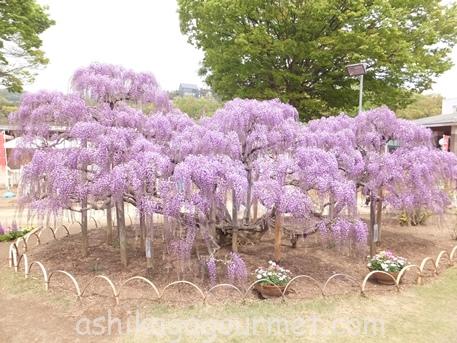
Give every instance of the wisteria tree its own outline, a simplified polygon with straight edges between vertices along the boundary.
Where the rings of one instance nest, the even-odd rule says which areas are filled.
[[[118,66],[94,64],[75,73],[72,82],[74,93],[68,95],[44,92],[26,95],[17,113],[13,114],[11,118],[12,122],[18,125],[26,142],[43,141],[25,172],[23,184],[27,184],[22,198],[30,207],[45,211],[61,209],[73,209],[76,203],[82,215],[81,224],[83,236],[82,252],[85,257],[88,253],[87,226],[87,210],[96,207],[100,200],[104,201],[101,208],[107,207],[108,221],[107,242],[112,240],[111,197],[115,202],[122,263],[127,266],[127,249],[125,231],[124,198],[130,199],[128,193],[130,185],[125,177],[132,161],[143,159],[147,156],[139,146],[144,137],[139,133],[146,121],[143,113],[135,108],[144,104],[154,104],[157,111],[171,109],[165,93],[160,90],[153,76],[145,73],[136,73]],[[76,146],[62,149],[52,149],[58,144],[66,140],[72,142]]]
[[[305,134],[304,142],[311,145],[320,146],[327,150],[332,151],[337,158],[340,170],[344,172],[346,178],[355,182],[356,186],[370,199],[370,252],[374,254],[375,242],[380,235],[383,202],[399,210],[405,211],[410,215],[421,208],[435,212],[442,212],[449,203],[450,198],[442,183],[455,182],[457,175],[457,160],[454,154],[442,151],[433,147],[430,130],[405,120],[396,118],[395,114],[385,106],[359,114],[355,119],[344,115],[312,121],[306,127],[312,134]],[[389,145],[395,144],[393,151],[389,151]]]
[[[266,227],[275,226],[275,260],[280,261],[283,224],[292,218],[302,230],[319,231],[325,240],[336,242],[337,246],[366,247],[367,227],[358,215],[356,197],[359,189],[371,199],[369,242],[373,253],[376,228],[380,228],[382,203],[411,214],[419,210],[441,211],[449,202],[449,196],[442,184],[454,182],[457,176],[457,157],[433,148],[428,130],[398,118],[385,107],[362,113],[354,118],[344,115],[312,121],[306,125],[299,122],[296,109],[277,100],[264,101],[235,99],[227,103],[211,117],[196,121],[173,107],[151,74],[135,72],[118,66],[94,64],[76,71],[72,79],[72,93],[41,92],[25,95],[20,109],[10,117],[22,135],[25,148],[33,153],[33,158],[25,168],[22,180],[21,203],[33,210],[44,214],[57,213],[67,209],[81,213],[82,252],[85,257],[89,252],[88,235],[88,210],[103,209],[107,211],[106,240],[109,245],[113,240],[112,208],[115,209],[122,266],[128,265],[128,229],[125,223],[125,203],[135,206],[139,217],[140,244],[145,253],[148,274],[152,275],[154,263],[154,215],[160,215],[164,218],[163,233],[165,250],[181,260],[189,259],[198,239],[205,243],[209,257],[208,263],[214,267],[214,254],[221,246],[215,237],[218,227],[232,227],[232,250],[237,250],[237,232],[259,226]],[[391,152],[388,148],[389,142],[396,142],[397,148]],[[262,214],[257,218],[257,203],[261,204]]]

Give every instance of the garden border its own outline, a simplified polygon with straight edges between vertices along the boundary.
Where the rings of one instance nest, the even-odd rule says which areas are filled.
[[[45,266],[39,261],[32,261],[30,264],[27,252],[30,247],[28,241],[31,236],[37,237],[37,245],[41,244],[41,232],[45,230],[51,230],[53,234],[53,239],[57,240],[56,233],[59,229],[38,227],[10,244],[8,259],[10,268],[14,268],[14,272],[18,273],[23,260],[25,278],[29,278],[33,266],[39,266],[43,279],[45,291],[49,291],[50,283],[53,275],[60,274],[67,276],[72,282],[77,300],[82,300],[88,288],[98,279],[102,279],[106,281],[110,287],[114,299],[117,305],[119,305],[121,292],[124,286],[131,281],[138,280],[146,283],[153,289],[156,296],[152,299],[163,301],[166,290],[178,284],[183,284],[191,286],[198,294],[202,304],[207,305],[209,296],[213,295],[213,290],[220,288],[229,288],[235,291],[234,293],[238,296],[241,303],[245,303],[250,293],[254,287],[260,280],[253,282],[244,290],[232,284],[226,283],[217,284],[211,287],[207,291],[203,289],[196,284],[186,280],[176,280],[166,285],[161,289],[148,279],[140,275],[129,277],[128,279],[120,281],[118,285],[106,275],[99,274],[95,276],[82,287],[75,276],[69,272],[64,270],[47,270]],[[321,283],[310,275],[303,274],[297,275],[288,282],[281,294],[282,303],[287,301],[286,292],[295,281],[303,278],[312,281],[313,287],[318,288],[322,297],[333,296],[325,293],[328,285],[332,280],[340,277],[348,280],[359,289],[359,294],[364,297],[367,297],[367,284],[373,275],[382,273],[390,276],[393,282],[392,286],[396,288],[397,292],[401,291],[400,283],[407,271],[414,268],[417,275],[416,284],[421,286],[426,266],[431,264],[433,268],[433,276],[439,275],[439,266],[444,257],[447,261],[447,266],[452,267],[455,263],[454,258],[457,258],[457,245],[452,248],[450,253],[446,250],[441,250],[435,259],[427,255],[419,265],[413,264],[407,265],[401,270],[396,278],[386,272],[380,271],[369,271],[360,283],[351,275],[340,273],[333,274],[327,279],[325,283]],[[19,248],[22,241],[24,253],[19,254]],[[62,225],[67,237],[70,235],[68,229]],[[150,299],[144,297],[140,299]]]

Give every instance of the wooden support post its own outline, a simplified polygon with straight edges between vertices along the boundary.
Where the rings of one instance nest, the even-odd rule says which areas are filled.
[[[232,251],[237,252],[238,252],[238,208],[237,208],[235,192],[233,190],[232,193],[232,221],[233,225],[232,234]]]
[[[275,219],[275,241],[274,254],[274,258],[276,263],[280,263],[281,259],[281,248],[282,228],[282,215],[278,212],[276,210]]]
[[[154,226],[153,219],[153,215],[150,215],[149,218],[148,222],[146,226],[146,233],[145,250],[147,266],[146,265],[147,269],[146,271],[148,278],[152,279],[154,267],[153,262],[154,253],[153,248],[153,232]]]
[[[381,241],[381,231],[382,213],[382,207],[383,203],[382,199],[383,193],[382,188],[379,193],[379,199],[377,202],[377,206],[376,221],[378,232],[378,239],[377,243],[379,244]]]
[[[376,206],[377,206],[376,202],[376,198],[371,192],[370,195],[370,212],[369,233],[369,243],[368,241],[370,253],[370,257],[374,256],[376,253],[374,238],[375,227],[376,223]]]
[[[128,249],[125,220],[124,205],[123,199],[116,201],[116,214],[118,227],[119,237],[120,250],[121,262],[124,268],[128,266],[128,255],[127,253]]]
[[[108,206],[107,204],[106,213],[107,222],[106,235],[106,243],[107,245],[111,245],[113,241],[113,229],[112,210],[112,204],[110,199]]]
[[[82,207],[81,216],[81,229],[82,237],[81,248],[82,256],[86,258],[89,254],[89,250],[88,229],[88,213],[87,208],[88,204],[87,197],[85,195],[81,203],[81,209]]]

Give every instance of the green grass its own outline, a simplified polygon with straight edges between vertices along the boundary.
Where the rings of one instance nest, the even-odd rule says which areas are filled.
[[[275,301],[254,301],[245,305],[198,306],[180,309],[161,304],[151,305],[140,309],[140,316],[145,329],[123,336],[122,342],[248,342],[263,343],[284,341],[289,342],[412,342],[416,343],[429,342],[457,342],[457,268],[451,268],[439,275],[434,281],[423,286],[415,286],[398,294],[372,295],[367,299],[360,296],[333,297],[303,301],[290,301],[286,303]],[[32,279],[24,279],[22,273],[16,274],[9,269],[0,269],[0,296],[52,303],[59,311],[64,308],[71,312],[75,303],[73,298],[57,292],[51,297],[47,297],[42,282]],[[229,321],[240,324],[236,331],[229,327],[222,331],[220,325],[225,322],[227,326]],[[159,329],[153,319],[160,320],[166,325],[164,330]],[[367,329],[353,325],[363,325],[365,320]],[[353,327],[346,325],[351,319]],[[183,324],[187,324],[187,329],[183,329]],[[313,327],[313,320],[318,321]],[[331,328],[335,324],[337,329]]]
[[[75,298],[59,291],[53,292],[51,297],[49,294],[44,288],[43,280],[41,274],[38,278],[30,277],[25,279],[23,269],[16,274],[13,269],[5,267],[0,267],[0,296],[7,297],[12,299],[17,298],[34,300],[39,299],[43,302],[47,302],[53,305],[57,306],[63,310],[67,310],[71,308],[71,306],[75,304]]]
[[[9,242],[21,237],[25,236],[27,233],[31,231],[31,229],[23,229],[25,230],[12,231],[2,234],[0,234],[0,242]]]
[[[382,295],[372,295],[368,298],[354,296],[282,303],[268,301],[256,302],[245,305],[233,305],[206,307],[199,307],[183,310],[173,309],[160,306],[141,314],[144,322],[144,318],[159,318],[165,320],[170,329],[161,337],[156,325],[125,338],[124,342],[203,342],[254,342],[258,343],[283,341],[292,342],[412,342],[457,342],[457,269],[453,268],[446,271],[430,284],[414,287],[399,294]],[[250,335],[244,336],[240,330],[215,331],[219,334],[211,335],[222,320],[238,320],[243,331],[250,327]],[[194,336],[191,329],[183,332],[180,320],[196,320],[188,323],[192,329],[201,328],[204,336]],[[313,326],[311,317],[318,318],[317,324]],[[257,320],[256,335],[253,334],[255,320]],[[379,320],[376,323],[369,320]],[[267,323],[271,324],[270,330]]]

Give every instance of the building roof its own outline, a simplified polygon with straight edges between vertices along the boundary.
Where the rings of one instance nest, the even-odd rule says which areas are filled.
[[[34,149],[39,148],[43,146],[43,139],[35,139],[31,142],[24,142],[24,139],[22,137],[18,137],[6,142],[4,145],[5,149],[25,148],[29,148]],[[80,147],[80,143],[76,141],[64,140],[53,147],[57,149],[62,149],[75,148]],[[51,144],[56,142],[50,141],[50,145]]]
[[[454,113],[450,114],[443,114],[435,116],[428,117],[415,120],[414,122],[420,125],[431,127],[448,126],[452,126],[457,125],[457,113]]]
[[[198,90],[198,86],[194,84],[182,83],[181,83],[179,87],[180,89],[184,88],[187,89]]]
[[[7,124],[0,124],[0,131],[16,131],[18,130],[18,126],[17,125]],[[50,126],[49,129],[49,131],[53,131],[62,132],[67,130],[67,128],[62,126]]]

